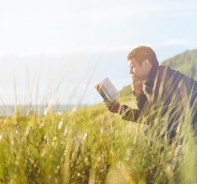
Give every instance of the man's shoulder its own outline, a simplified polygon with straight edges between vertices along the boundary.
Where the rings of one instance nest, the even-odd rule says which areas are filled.
[[[166,70],[168,76],[172,76],[172,74],[175,78],[180,77],[186,77],[190,78],[190,77],[177,70],[173,69],[169,66],[160,65],[159,68],[159,72],[160,72],[164,73],[162,72]]]
[[[181,74],[179,75],[184,75],[178,71],[173,69],[169,66],[160,65],[158,68],[160,76],[161,74],[162,76],[165,72],[167,76],[177,75]]]
[[[161,71],[165,70],[169,71],[180,72],[176,70],[171,68],[170,66],[160,65],[159,65],[158,69]]]
[[[188,94],[193,93],[197,96],[197,81],[194,79],[184,74],[177,70],[172,69],[170,66],[168,66],[160,65],[158,68],[159,72],[159,76],[158,77],[160,82],[165,74],[164,80],[165,78],[165,85],[167,81],[168,84],[168,82],[174,84],[170,86],[175,86],[179,84],[180,81],[184,81],[184,83],[185,83]],[[167,72],[164,72],[165,71]]]
[[[184,78],[184,79],[185,82],[189,82],[193,84],[196,83],[197,83],[197,81],[189,76],[177,70],[171,68],[170,66],[160,65],[158,68],[160,75],[164,75],[163,74],[166,69],[166,74],[167,76],[165,77],[171,77],[176,79],[179,78]],[[197,87],[197,84],[196,85]]]

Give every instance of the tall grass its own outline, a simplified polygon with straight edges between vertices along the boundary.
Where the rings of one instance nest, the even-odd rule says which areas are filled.
[[[117,115],[107,112],[103,104],[99,104],[60,115],[56,113],[51,113],[46,116],[40,116],[32,113],[23,118],[19,113],[15,116],[1,119],[0,128],[0,183],[20,184],[31,183],[46,184],[50,183],[73,184],[97,184],[122,184],[127,183],[132,184],[137,183],[141,184],[150,183],[188,183],[193,184],[197,182],[196,174],[197,170],[197,144],[191,130],[189,114],[180,119],[185,120],[177,123],[180,124],[180,131],[174,144],[169,144],[168,139],[164,139],[162,131],[168,122],[159,118],[155,118],[152,124],[147,127],[145,117],[140,124],[135,124],[130,122],[124,121]]]

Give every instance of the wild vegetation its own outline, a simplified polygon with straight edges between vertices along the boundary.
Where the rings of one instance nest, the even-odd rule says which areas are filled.
[[[0,170],[0,183],[74,183],[85,183],[111,183],[115,184],[134,183],[196,183],[196,177],[197,165],[196,161],[197,151],[196,141],[193,136],[190,125],[190,114],[181,118],[185,120],[180,125],[180,131],[174,144],[168,144],[168,140],[164,140],[162,132],[163,128],[168,123],[163,120],[161,125],[161,119],[155,118],[147,133],[145,121],[140,124],[136,124],[122,120],[119,116],[107,112],[102,103],[94,106],[86,107],[82,109],[60,115],[53,113],[44,116],[30,115],[26,117],[22,117],[18,114],[11,118],[6,118],[1,121],[0,148],[0,161],[1,165]],[[126,99],[119,99],[123,101]]]
[[[197,181],[197,141],[193,134],[191,123],[191,114],[185,112],[175,124],[179,127],[175,140],[172,144],[169,144],[169,140],[164,138],[168,133],[166,129],[169,115],[168,112],[161,120],[159,117],[154,119],[151,125],[146,125],[146,117],[138,124],[122,120],[120,116],[108,112],[103,104],[98,104],[62,114],[51,112],[44,116],[30,113],[24,117],[18,112],[12,117],[4,117],[0,123],[0,183],[19,184],[33,183],[42,184],[56,183],[65,184],[128,184],[141,184],[150,183],[154,184],[171,183],[195,184]],[[126,86],[121,92],[121,96],[118,100],[125,104],[135,106],[130,90],[130,86]],[[187,104],[185,106],[187,110]]]

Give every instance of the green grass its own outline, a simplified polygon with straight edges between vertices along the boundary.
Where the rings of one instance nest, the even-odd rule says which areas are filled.
[[[135,124],[127,121],[123,121],[119,116],[108,112],[103,104],[87,107],[76,111],[58,115],[54,113],[46,116],[42,116],[30,115],[26,117],[21,117],[19,113],[16,117],[1,119],[0,128],[0,183],[26,184],[27,183],[42,183],[80,184],[87,183],[92,184],[97,183],[101,184],[105,183],[110,184],[143,183],[187,183],[194,184],[197,180],[196,176],[197,166],[197,150],[196,141],[193,137],[187,122],[181,124],[181,133],[177,140],[177,144],[181,139],[182,144],[177,150],[177,145],[167,143],[159,133],[162,127],[159,119],[155,119],[152,126],[150,126],[148,131],[145,135],[142,129],[146,126],[142,124]],[[166,121],[161,124],[165,125]]]

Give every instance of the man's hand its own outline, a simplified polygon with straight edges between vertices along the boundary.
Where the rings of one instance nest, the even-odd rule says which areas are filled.
[[[114,113],[118,113],[119,107],[120,109],[120,103],[116,100],[115,100],[111,103],[105,100],[102,102],[104,102],[109,111]]]

